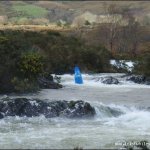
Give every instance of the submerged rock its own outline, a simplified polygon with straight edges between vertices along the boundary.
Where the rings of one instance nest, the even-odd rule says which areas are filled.
[[[118,79],[115,78],[111,76],[107,76],[109,77],[103,77],[101,78],[101,82],[105,84],[118,84],[119,83]]]
[[[107,84],[118,84],[119,83],[118,79],[111,77],[106,77],[108,78],[104,78],[102,81],[102,83]]]
[[[124,112],[120,109],[116,108],[112,108],[108,106],[105,106],[101,105],[99,111],[100,109],[100,112],[106,116],[113,117],[117,117],[124,114]]]
[[[118,84],[119,83],[118,79],[115,78],[111,76],[108,76],[104,77],[93,78],[96,82],[100,81],[101,83],[108,84]]]
[[[24,116],[31,117],[43,115],[47,118],[57,117],[61,116],[62,117],[74,118],[91,117],[95,115],[95,109],[88,103],[81,100],[79,101],[64,101],[66,100],[59,101],[55,101],[49,102],[42,100],[22,98],[17,98],[13,99],[5,98],[7,99],[2,99],[0,102],[0,119],[6,116],[20,116],[20,117]]]

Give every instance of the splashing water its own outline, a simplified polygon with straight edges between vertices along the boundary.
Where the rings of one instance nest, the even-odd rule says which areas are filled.
[[[7,117],[0,120],[0,147],[3,149],[8,148],[23,149],[21,148],[29,149],[27,148],[44,149],[48,148],[51,149],[58,148],[64,149],[68,148],[72,149],[77,146],[90,149],[97,148],[121,148],[115,144],[118,142],[129,141],[135,141],[146,140],[150,143],[150,132],[149,134],[150,126],[150,112],[148,108],[149,106],[149,93],[150,87],[146,85],[141,85],[130,82],[125,81],[125,79],[121,78],[122,74],[99,74],[91,75],[83,74],[84,85],[75,85],[73,79],[73,75],[62,75],[62,83],[64,86],[64,88],[57,90],[43,90],[40,92],[35,94],[17,95],[13,95],[9,97],[25,97],[45,99],[54,100],[58,100],[62,99],[67,100],[76,100],[81,99],[88,102],[95,107],[96,113],[95,117],[90,119],[77,119],[55,118],[50,118],[48,119],[43,116],[30,118],[26,117]],[[116,77],[121,83],[117,85],[105,85],[95,80],[97,78],[100,76],[107,76],[110,75]]]

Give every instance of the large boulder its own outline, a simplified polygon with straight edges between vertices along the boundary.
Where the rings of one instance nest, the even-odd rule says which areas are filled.
[[[51,78],[51,80],[44,77],[39,77],[38,79],[39,87],[43,89],[57,89],[62,88],[62,85],[58,83],[53,81],[53,78]]]
[[[76,118],[91,117],[95,115],[95,109],[88,103],[81,100],[77,101],[64,101],[66,100],[59,101],[55,101],[49,102],[45,100],[32,99],[22,98],[16,98],[14,99],[7,98],[0,100],[0,119],[6,116],[18,116],[22,117],[23,116],[31,117],[43,115],[47,118],[58,117]]]
[[[143,75],[132,75],[126,78],[128,79],[125,80],[130,81],[131,81],[135,83],[142,84],[144,84],[146,80],[146,77]]]
[[[94,115],[95,114],[95,110],[89,103],[85,102],[84,102],[81,100],[77,101],[71,101],[67,103],[68,105],[67,109],[66,109],[60,113],[62,114],[60,115],[65,116],[70,118],[79,117],[77,118],[86,117],[90,117]]]

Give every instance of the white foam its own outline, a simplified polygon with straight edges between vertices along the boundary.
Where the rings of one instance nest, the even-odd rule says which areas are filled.
[[[74,75],[67,74],[59,76],[61,77],[61,83],[65,86],[82,87],[80,88],[85,87],[97,87],[95,88],[102,87],[106,87],[110,88],[114,87],[115,88],[125,87],[142,88],[150,88],[150,86],[148,85],[134,83],[130,81],[126,81],[125,78],[121,78],[122,75],[126,75],[125,74],[119,73],[102,73],[98,74],[93,74],[95,75],[87,74],[82,74],[83,80],[83,84],[77,85],[79,84],[75,84],[74,79]],[[95,80],[97,79],[95,78],[104,77],[106,76],[110,76],[114,77],[118,79],[120,83],[118,84],[104,84],[99,81]]]
[[[0,127],[1,125],[0,134],[0,147],[8,149],[13,148],[19,148],[23,149],[32,148],[51,148],[55,149],[56,148],[65,149],[69,147],[70,149],[76,147],[78,143],[84,148],[99,148],[98,142],[103,143],[102,148],[110,148],[115,147],[114,143],[120,140],[120,141],[134,139],[138,140],[139,137],[145,140],[147,136],[150,136],[149,132],[150,128],[150,112],[146,111],[133,107],[128,107],[120,105],[113,105],[115,104],[106,105],[100,102],[97,106],[103,105],[105,107],[109,107],[113,109],[121,109],[125,113],[117,117],[106,117],[98,115],[94,118],[88,119],[74,119],[56,118],[52,118],[48,119],[43,116],[35,117],[31,118],[25,117],[7,117],[1,120],[0,121]]]
[[[121,127],[119,126],[125,127],[129,129],[134,129],[141,130],[141,132],[150,130],[150,112],[144,111],[140,110],[142,111],[137,110],[136,111],[130,112],[127,113],[116,118],[112,118],[107,122],[105,123],[106,125],[118,127],[118,126]]]
[[[66,86],[59,90],[53,90],[49,89],[43,90],[39,94],[34,95],[39,98],[44,99],[46,98],[51,100],[56,99],[56,100],[60,99],[71,100],[81,99],[87,101],[96,108],[97,115],[93,118],[87,119],[77,119],[55,118],[50,118],[48,119],[43,116],[35,117],[31,118],[25,117],[7,117],[0,120],[0,147],[3,149],[32,149],[40,148],[43,149],[65,149],[67,148],[72,149],[77,146],[81,146],[84,149],[93,149],[116,148],[114,143],[118,141],[129,140],[149,140],[150,134],[149,132],[150,128],[150,112],[143,109],[140,109],[134,105],[142,106],[140,105],[144,103],[144,107],[148,107],[149,101],[148,94],[150,86],[145,85],[141,85],[126,81],[121,78],[122,74],[112,74],[83,74],[84,85],[78,85],[74,83],[74,75],[67,74],[61,75],[62,79],[62,84]],[[96,82],[93,78],[108,76],[110,75],[117,78],[122,83],[117,85],[105,85],[100,82]],[[111,112],[107,112],[107,106],[114,110],[118,110],[123,113],[118,115],[119,116],[110,115]],[[146,90],[145,95],[143,93],[144,90]],[[27,95],[28,97],[32,97],[32,95]],[[142,89],[134,89],[136,88],[144,88]],[[127,105],[131,104],[132,106]]]

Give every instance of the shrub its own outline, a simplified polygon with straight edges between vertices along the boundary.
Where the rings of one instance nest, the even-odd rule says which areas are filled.
[[[85,25],[87,25],[87,26],[92,24],[87,20],[85,21]]]
[[[88,70],[98,72],[104,72],[109,70],[110,66],[109,62],[110,56],[110,54],[108,50],[103,47],[99,47],[91,46],[93,47],[89,47],[82,52],[82,56],[83,64],[85,65],[84,68],[85,66],[87,71]]]
[[[26,77],[30,79],[35,79],[41,72],[42,74],[43,69],[43,65],[44,65],[42,61],[43,57],[38,53],[34,52],[29,52],[24,54],[23,54],[20,59],[19,62],[19,70],[23,75],[23,77]]]
[[[30,92],[34,92],[40,89],[39,88],[39,87],[36,81],[32,80],[32,81],[27,78],[21,79],[17,78],[19,77],[14,77],[11,82],[12,82],[12,83],[14,86],[14,91],[17,92],[21,93]]]
[[[14,37],[16,36],[12,37],[11,35],[6,35],[4,34],[6,33],[0,32],[0,86],[0,92],[9,92],[13,90],[13,86],[11,82],[11,79],[16,75],[17,69],[16,65],[20,56],[22,50],[22,46],[21,44],[20,46],[18,42],[14,42]]]

